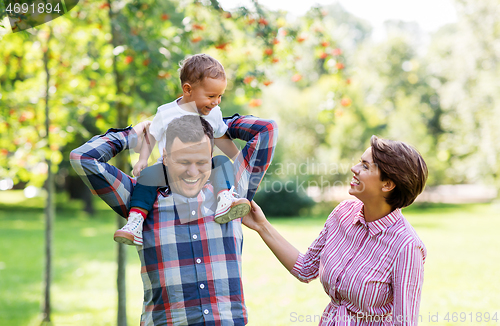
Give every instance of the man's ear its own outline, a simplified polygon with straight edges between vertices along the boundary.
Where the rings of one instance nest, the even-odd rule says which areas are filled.
[[[394,182],[393,181],[388,179],[383,181],[382,191],[385,192],[389,192],[393,190],[396,186]]]
[[[166,148],[163,148],[163,153],[162,160],[164,165],[166,165],[167,157],[168,156],[167,153]]]

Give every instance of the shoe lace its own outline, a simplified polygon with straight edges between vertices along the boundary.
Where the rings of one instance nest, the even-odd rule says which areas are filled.
[[[129,222],[131,223],[128,223],[130,229],[135,229],[140,225],[142,216],[139,214],[131,214],[129,217]]]
[[[240,197],[238,193],[235,190],[234,184],[231,188],[231,189],[228,190],[227,195],[230,196],[235,197],[233,198],[238,198]]]

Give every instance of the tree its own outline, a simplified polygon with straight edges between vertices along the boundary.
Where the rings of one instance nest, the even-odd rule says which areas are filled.
[[[443,110],[441,122],[445,131],[439,139],[437,155],[441,160],[447,163],[446,177],[449,182],[465,183],[482,181],[500,186],[500,171],[498,163],[500,156],[500,146],[496,140],[500,138],[500,98],[496,89],[498,81],[500,51],[499,50],[499,37],[498,6],[497,1],[484,0],[480,1],[458,0],[456,4],[459,20],[457,24],[444,27],[433,37],[430,56],[434,61],[431,71],[440,96]]]
[[[52,170],[52,162],[50,156],[46,158],[47,166],[47,178],[46,182],[47,198],[45,209],[45,265],[44,290],[45,292],[43,310],[43,322],[51,323],[51,281],[52,277],[53,239],[53,227],[55,216],[54,198],[55,194],[54,183],[54,176]],[[49,136],[50,122],[50,104],[49,106],[50,95],[49,91],[50,85],[50,79],[51,75],[49,69],[50,44],[52,33],[51,27],[42,35],[47,35],[43,50],[43,63],[46,77],[45,88],[45,124],[47,147],[49,150],[51,145]]]

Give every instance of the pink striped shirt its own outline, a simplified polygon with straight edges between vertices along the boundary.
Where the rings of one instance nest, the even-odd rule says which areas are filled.
[[[291,273],[303,282],[308,282],[319,276],[325,290],[331,299],[322,316],[320,325],[380,326],[393,325],[417,325],[426,253],[425,247],[413,228],[398,209],[373,222],[365,222],[363,214],[363,202],[356,200],[341,202],[329,216],[322,231],[304,255],[300,254]]]

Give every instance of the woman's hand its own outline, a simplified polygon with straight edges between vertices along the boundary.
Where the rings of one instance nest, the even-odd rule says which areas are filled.
[[[242,223],[249,228],[258,232],[261,230],[264,225],[268,222],[262,210],[255,202],[256,201],[252,201],[251,204],[251,209],[249,213],[245,216],[242,219]]]

